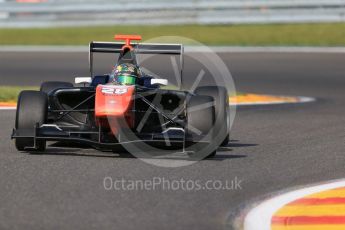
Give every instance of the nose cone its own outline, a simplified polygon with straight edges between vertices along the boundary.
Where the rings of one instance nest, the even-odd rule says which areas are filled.
[[[112,117],[119,117],[123,116],[128,110],[131,106],[132,102],[132,98],[135,90],[135,86],[130,86],[108,85],[98,85],[96,89],[95,108],[95,114],[96,118],[109,116]]]

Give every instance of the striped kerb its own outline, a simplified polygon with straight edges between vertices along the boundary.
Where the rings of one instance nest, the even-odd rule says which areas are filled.
[[[296,200],[286,205],[277,211],[272,218],[271,222],[272,226],[272,230],[345,230],[345,187],[339,188],[318,193]]]

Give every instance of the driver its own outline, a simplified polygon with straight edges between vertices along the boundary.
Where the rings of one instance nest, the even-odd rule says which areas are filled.
[[[134,85],[138,84],[139,80],[139,79],[141,76],[139,68],[135,65],[130,63],[122,63],[124,64],[120,64],[115,67],[111,74],[112,83],[114,83],[118,85]]]

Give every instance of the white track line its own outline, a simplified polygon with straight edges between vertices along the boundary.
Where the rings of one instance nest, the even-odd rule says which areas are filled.
[[[0,52],[65,52],[69,53],[80,52],[88,52],[89,48],[90,47],[84,46],[63,46],[65,45],[57,46],[43,46],[45,45],[39,46],[34,46],[28,45],[30,46],[0,46]]]
[[[244,230],[271,230],[271,220],[274,214],[281,208],[287,204],[291,202],[304,197],[312,194],[317,193],[324,191],[341,187],[345,187],[345,179],[341,179],[333,182],[329,182],[325,184],[310,187],[297,190],[280,195],[267,200],[263,202],[254,208],[249,211],[244,220]]]
[[[231,46],[208,46],[209,49],[205,49],[205,47],[191,46],[185,46],[185,52],[209,52],[211,51],[219,53],[274,53],[345,53],[345,47],[298,47],[280,46],[265,47],[255,46],[251,47]],[[88,46],[67,46],[63,45],[59,46],[35,46],[30,45],[26,46],[0,46],[0,52],[88,52],[89,48]]]
[[[16,110],[16,107],[11,107],[8,106],[4,107],[0,107],[0,110]]]
[[[230,46],[210,46],[211,50],[218,53],[345,53],[345,47],[294,47],[284,46],[278,47],[280,46],[274,47],[276,46],[270,47],[252,47]],[[188,51],[188,47],[186,47],[187,52]]]

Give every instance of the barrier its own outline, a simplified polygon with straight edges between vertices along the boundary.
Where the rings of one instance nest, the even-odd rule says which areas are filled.
[[[214,0],[210,1],[202,0],[169,1],[163,0],[138,0],[126,1],[120,0],[116,1],[110,0],[21,0],[0,0],[0,27],[35,27],[68,26],[108,25],[125,24],[139,24],[143,25],[162,24],[235,24],[258,23],[280,23],[327,22],[341,22],[345,21],[345,0],[247,0],[240,1],[238,0]]]

